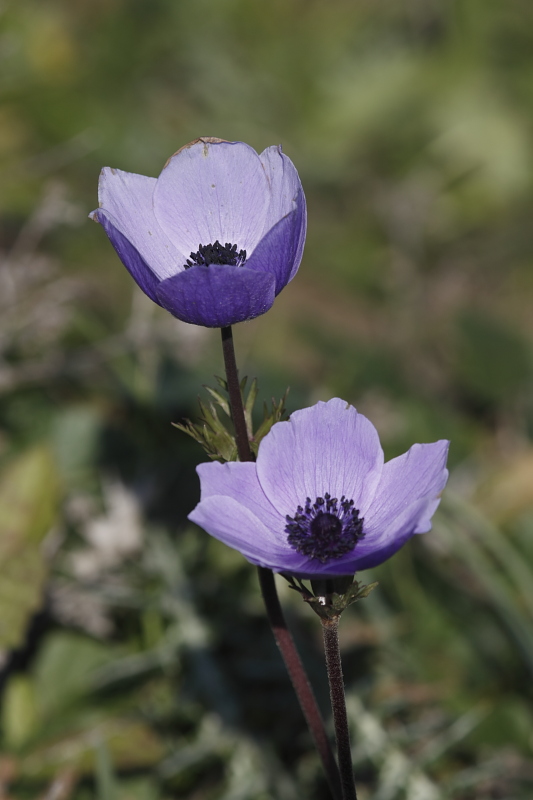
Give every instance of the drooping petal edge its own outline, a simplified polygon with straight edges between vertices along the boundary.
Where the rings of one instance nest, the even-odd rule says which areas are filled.
[[[445,486],[448,475],[446,465],[449,443],[446,439],[427,444],[415,444],[405,453],[389,461],[384,465],[380,480],[370,508],[364,509],[365,529],[374,536],[379,537],[404,510],[418,500],[424,498],[436,498]],[[425,521],[421,520],[419,524],[423,527]]]

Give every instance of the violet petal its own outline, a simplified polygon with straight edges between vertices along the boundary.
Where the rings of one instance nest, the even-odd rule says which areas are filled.
[[[299,245],[302,225],[303,213],[306,207],[300,203],[292,212],[277,222],[260,241],[253,253],[246,263],[246,268],[254,270],[274,274],[276,281],[276,295],[284,288],[297,271],[300,262],[296,260]]]
[[[275,297],[275,280],[273,275],[249,270],[245,267],[237,267],[213,264],[208,267],[202,266],[194,266],[160,283],[157,292],[158,302],[177,318],[190,323],[210,327],[224,327],[256,317],[266,312],[273,304]]]
[[[120,259],[144,293],[152,300],[159,305],[161,304],[157,296],[157,289],[160,283],[159,279],[153,272],[137,250],[132,244],[118,229],[110,220],[104,210],[100,209],[93,212],[92,218],[101,224]]]

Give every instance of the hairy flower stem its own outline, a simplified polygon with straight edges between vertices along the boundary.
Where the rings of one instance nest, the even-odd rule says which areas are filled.
[[[353,769],[344,687],[342,668],[338,636],[339,616],[328,619],[321,618],[323,629],[324,643],[331,702],[333,713],[338,755],[342,789],[342,800],[357,800]]]
[[[259,580],[269,622],[305,718],[322,762],[334,800],[343,800],[344,796],[341,790],[341,782],[338,768],[317,702],[295,644],[286,623],[280,603],[272,570],[258,566]],[[230,326],[221,329],[223,351],[229,397],[238,455],[240,461],[252,461],[253,457],[249,443],[233,342],[232,330]]]
[[[294,642],[287,626],[279,600],[272,570],[258,567],[259,581],[269,621],[277,644],[280,650],[288,673],[324,768],[334,800],[340,800],[344,797],[342,793],[339,771],[331,745],[325,729],[324,723],[313,692]]]

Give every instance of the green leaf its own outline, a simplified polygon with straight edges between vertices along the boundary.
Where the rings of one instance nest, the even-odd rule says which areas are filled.
[[[118,800],[118,790],[117,783],[109,750],[105,741],[100,740],[96,746],[96,776],[97,796],[98,800]]]
[[[34,750],[18,762],[21,777],[34,780],[54,777],[58,771],[67,767],[74,768],[84,774],[91,774],[97,767],[97,755],[95,744],[103,742],[108,751],[114,769],[140,769],[153,766],[159,763],[165,754],[165,748],[159,737],[149,726],[142,722],[124,718],[117,718],[86,725],[80,725],[77,730],[70,730],[66,736],[57,738]]]
[[[93,676],[96,669],[108,663],[111,657],[109,649],[103,644],[80,634],[61,631],[48,635],[41,648],[34,669],[35,682],[40,712],[44,720],[54,717],[72,702],[88,694],[93,688]]]
[[[229,402],[220,392],[204,384],[204,387],[208,393],[212,396],[215,401],[222,409],[227,415],[227,416],[231,418],[231,412]]]
[[[264,402],[263,411],[263,420],[260,426],[255,432],[253,439],[253,449],[256,454],[261,441],[269,432],[275,423],[288,418],[285,405],[289,391],[288,387],[282,398],[277,402],[273,397],[271,400],[271,408],[269,412],[267,401]]]
[[[199,398],[200,414],[200,423],[194,423],[187,419],[182,423],[172,423],[175,427],[190,436],[202,446],[210,458],[225,461],[237,460],[237,450],[234,436],[227,429],[224,423],[219,418],[215,407],[212,403],[207,406]]]
[[[34,686],[32,682],[26,676],[15,674],[9,679],[3,696],[1,722],[2,726],[3,740],[9,749],[16,749],[25,744],[35,732],[38,727],[38,716]]]
[[[367,597],[378,584],[377,582],[365,585],[347,576],[311,580],[312,593],[302,581],[288,574],[284,576],[289,583],[290,587],[301,594],[305,602],[307,602],[319,617],[326,620],[338,618],[347,607],[359,600]]]
[[[219,390],[204,386],[214,402],[207,405],[199,399],[200,413],[198,422],[194,423],[187,419],[182,423],[172,423],[175,427],[190,436],[201,445],[211,459],[224,461],[236,461],[238,456],[234,433],[227,428],[227,423],[218,418],[217,406],[223,410],[227,417],[231,420],[231,408],[229,400]],[[255,433],[253,431],[253,411],[258,394],[257,378],[253,379],[245,398],[245,391],[248,378],[245,376],[240,382],[240,387],[248,436],[253,456],[257,455],[260,442],[276,422],[286,418],[285,405],[288,389],[280,400],[276,401],[272,398],[270,411],[265,401],[264,406],[263,421]],[[222,378],[215,376],[217,382],[223,391],[227,394],[227,383]]]
[[[0,648],[16,648],[23,640],[29,619],[41,605],[43,589],[48,573],[48,566],[41,552],[41,542],[52,526],[57,512],[59,500],[59,487],[55,463],[49,451],[43,447],[37,447],[24,454],[6,468],[0,479],[0,519],[2,523],[0,530]]]

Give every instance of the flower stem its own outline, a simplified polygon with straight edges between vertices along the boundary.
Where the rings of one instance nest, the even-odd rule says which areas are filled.
[[[233,341],[232,328],[228,326],[221,329],[222,345],[229,397],[238,455],[240,461],[254,461],[250,447],[244,412],[243,402],[237,368]]]
[[[276,642],[280,651],[297,697],[322,762],[334,800],[343,800],[344,796],[341,790],[341,782],[337,765],[318,705],[292,636],[287,626],[280,603],[272,570],[258,566],[259,580],[269,622]],[[233,342],[232,330],[229,326],[221,329],[222,343],[229,397],[238,455],[240,461],[253,461],[253,456],[250,448]]]
[[[339,771],[317,702],[294,642],[288,629],[278,597],[273,572],[269,569],[258,567],[259,580],[268,618],[277,644],[281,653],[288,673],[324,768],[333,797],[338,800],[345,797],[342,793]]]
[[[345,698],[343,677],[338,635],[339,617],[328,619],[321,618],[323,629],[324,643],[331,702],[333,713],[342,788],[342,800],[357,800],[353,769]]]

